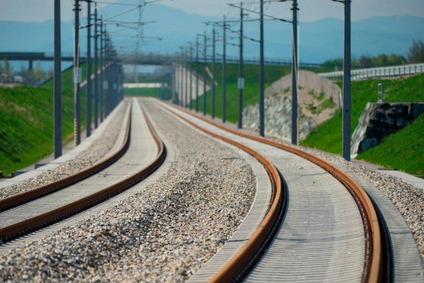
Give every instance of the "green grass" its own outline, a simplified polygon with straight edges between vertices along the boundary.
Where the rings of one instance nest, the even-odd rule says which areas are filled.
[[[332,97],[329,98],[323,101],[317,106],[316,106],[312,103],[306,105],[306,108],[313,114],[318,114],[328,108],[334,108],[335,106],[335,104]],[[319,101],[323,99],[322,98],[320,99],[316,99]],[[317,97],[319,98],[321,96]]]
[[[53,148],[53,82],[51,80],[39,87],[33,87],[23,86],[15,88],[0,88],[0,169],[5,175],[32,164],[52,152]],[[62,74],[62,132],[63,140],[69,140],[73,132],[73,96],[72,69],[69,69]],[[82,91],[81,102],[81,118],[82,125],[85,125],[85,93]]]
[[[353,81],[351,87],[351,128],[352,134],[356,127],[360,116],[368,102],[377,102],[377,94],[378,84],[382,82],[385,94],[384,101],[389,102],[424,102],[424,74],[420,75],[400,80],[377,80],[377,79],[362,81]],[[331,119],[325,122],[315,129],[302,143],[302,145],[317,148],[329,152],[337,154],[341,154],[342,148],[341,131],[342,133],[342,116],[340,110]],[[397,148],[396,144],[403,145],[403,149],[410,154],[409,159],[420,159],[413,145],[419,141],[424,148],[423,131],[416,129],[417,135],[403,135],[401,131],[389,137],[397,142],[390,144],[383,143],[375,148],[385,148],[381,151],[386,154],[393,151],[392,146]],[[381,160],[381,164],[400,169],[413,174],[421,174],[424,166],[422,161],[416,169],[403,165],[405,158],[399,155],[396,162],[392,161],[386,164]],[[366,151],[358,157],[371,162],[378,159],[368,159]],[[406,129],[413,126],[409,125]]]

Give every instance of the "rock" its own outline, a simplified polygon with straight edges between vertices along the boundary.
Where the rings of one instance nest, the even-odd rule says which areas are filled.
[[[424,112],[424,103],[368,103],[359,120],[357,128],[356,128],[352,137],[351,148],[351,155],[354,157],[365,150],[377,145],[386,137],[396,132],[404,127],[414,120],[420,113]]]
[[[339,105],[339,97],[340,89],[336,84],[309,71],[300,70],[299,75],[298,106],[299,104],[298,127],[300,140],[304,139],[311,132],[313,128],[332,117]],[[265,102],[265,133],[278,138],[291,139],[291,126],[292,122],[291,99],[291,73],[275,82],[265,90],[266,97]],[[259,104],[246,107],[243,111],[243,118],[244,126],[256,130],[259,124]],[[320,107],[321,103],[331,101],[335,104],[328,107]]]

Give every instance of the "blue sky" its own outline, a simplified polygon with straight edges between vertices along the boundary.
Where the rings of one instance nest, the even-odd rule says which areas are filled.
[[[424,17],[424,0],[352,0],[352,19],[356,20],[368,18],[376,16],[411,15],[420,16]],[[0,0],[0,20],[32,21],[41,22],[53,18],[53,0]],[[194,13],[211,16],[233,15],[237,15],[237,10],[228,6],[227,3],[232,3],[239,4],[241,0],[164,0],[156,2],[161,4],[179,9],[189,13]],[[331,17],[343,18],[343,4],[334,2],[330,0],[298,0],[300,11],[299,17],[303,21],[314,21],[322,18]],[[291,1],[288,2],[265,4],[265,11],[269,14],[284,18],[290,18],[290,13]],[[63,20],[73,20],[73,15],[72,9],[74,0],[61,0]],[[119,0],[123,2],[137,4],[141,0]],[[245,4],[247,8],[257,9],[258,4]],[[100,2],[114,2],[117,0],[103,0]],[[259,2],[259,0],[250,0],[245,3]]]

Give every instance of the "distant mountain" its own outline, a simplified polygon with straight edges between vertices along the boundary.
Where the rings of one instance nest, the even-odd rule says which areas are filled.
[[[405,55],[413,39],[424,39],[424,17],[404,16],[379,17],[352,22],[352,56],[358,58],[363,55],[373,56],[383,53],[389,54],[393,53]],[[180,51],[180,46],[186,46],[188,42],[196,42],[196,34],[203,34],[206,29],[211,40],[211,27],[203,24],[208,21],[219,21],[223,18],[210,18],[195,14],[189,14],[180,10],[156,4],[149,4],[145,9],[143,15],[143,22],[156,21],[145,25],[143,33],[146,37],[140,51],[147,52],[175,53]],[[299,27],[299,53],[301,62],[320,63],[328,59],[343,58],[343,20],[332,18],[327,18],[316,22],[300,22]],[[53,21],[47,21],[43,23],[0,21],[0,51],[26,51],[53,52]],[[269,58],[291,59],[291,24],[269,20],[265,24],[265,56]],[[73,22],[62,22],[62,52],[73,52]],[[258,57],[258,43],[251,40],[245,39],[245,57]],[[245,27],[246,36],[256,40],[259,36],[258,22],[246,22]],[[113,37],[113,41],[116,46],[124,46],[118,51],[133,50],[134,46],[129,38]],[[222,28],[217,27],[217,53],[222,53]],[[86,30],[81,29],[81,47],[83,53],[86,49]],[[238,47],[229,44],[227,53],[231,56],[238,56]],[[116,14],[115,8],[111,5],[102,9],[108,15]],[[229,32],[229,40],[234,44],[238,43],[237,34]],[[135,21],[129,15],[118,18],[123,21]],[[236,33],[239,29],[239,25],[235,23],[230,26]],[[150,40],[151,37],[161,37],[162,41]],[[111,25],[107,29],[111,31],[116,27]],[[209,55],[212,50],[209,46]]]

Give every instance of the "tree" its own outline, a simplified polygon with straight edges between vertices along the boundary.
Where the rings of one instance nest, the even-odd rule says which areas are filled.
[[[407,55],[407,56],[409,63],[424,63],[424,42],[421,40],[413,40],[413,42],[411,46],[409,47],[409,51]]]
[[[3,63],[0,62],[0,74],[4,81],[5,80],[7,82],[13,82],[14,76],[13,68],[7,58],[4,58]]]
[[[321,65],[327,67],[331,67],[335,69],[336,71],[339,67],[342,68],[343,66],[343,59],[339,58],[337,59],[327,60]]]
[[[33,73],[35,80],[39,80],[39,81],[43,80],[44,76],[44,73],[42,67],[41,61],[37,61],[35,67],[33,71]]]
[[[406,63],[407,63],[407,61],[404,56],[396,54],[390,54],[388,57],[388,64],[391,66],[402,65]]]
[[[364,55],[359,58],[359,66],[362,67],[367,68],[374,67],[374,65],[371,57],[367,56]]]

